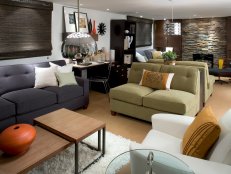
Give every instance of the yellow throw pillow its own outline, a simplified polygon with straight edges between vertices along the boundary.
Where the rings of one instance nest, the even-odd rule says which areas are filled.
[[[184,155],[192,156],[194,157],[201,158],[205,158],[213,144],[218,140],[221,130],[218,124],[218,122],[210,106],[207,106],[198,114],[192,123],[187,129],[184,135],[182,143],[182,150]]]
[[[153,51],[152,53],[153,59],[162,59],[163,57],[162,56],[162,52],[160,51]]]
[[[174,73],[164,73],[149,71],[144,69],[143,72],[142,79],[141,77],[140,85],[156,89],[170,89],[171,82],[174,75]]]

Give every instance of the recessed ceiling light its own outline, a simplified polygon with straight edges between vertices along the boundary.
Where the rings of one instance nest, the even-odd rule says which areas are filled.
[[[80,4],[80,6],[83,6],[83,4]]]
[[[110,9],[105,9],[108,11],[110,11]]]
[[[163,19],[166,20],[166,18]]]
[[[192,15],[195,17],[198,15],[196,14]]]
[[[143,18],[143,16],[140,16],[140,18]]]

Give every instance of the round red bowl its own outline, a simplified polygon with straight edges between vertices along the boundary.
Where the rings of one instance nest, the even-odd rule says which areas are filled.
[[[36,136],[36,130],[32,125],[26,124],[16,124],[5,129],[0,135],[0,150],[9,155],[17,155],[25,153],[29,148]]]

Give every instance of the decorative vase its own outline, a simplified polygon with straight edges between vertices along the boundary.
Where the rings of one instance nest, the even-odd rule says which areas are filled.
[[[90,33],[92,32],[92,25],[91,18],[88,23],[89,34]]]
[[[0,149],[4,152],[9,155],[17,155],[25,153],[29,148],[36,136],[36,131],[34,127],[28,124],[16,124],[5,129],[0,135]]]
[[[133,40],[133,36],[129,37],[128,35],[128,48],[132,47],[131,46],[131,44]]]
[[[225,59],[219,58],[218,61],[218,68],[221,69],[223,68],[224,60]]]
[[[127,50],[129,47],[129,36],[126,36],[124,40],[124,50]]]
[[[93,20],[93,26],[91,34],[96,34],[96,29],[95,20]]]

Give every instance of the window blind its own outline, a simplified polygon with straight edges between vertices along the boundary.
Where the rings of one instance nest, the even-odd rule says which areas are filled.
[[[7,59],[24,58],[31,57],[44,56],[51,55],[52,46],[51,41],[51,25],[53,5],[52,3],[40,1],[28,0],[1,0],[0,3],[0,59]]]

